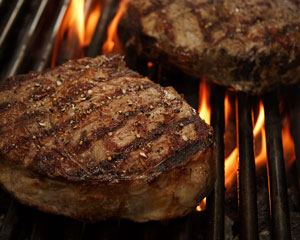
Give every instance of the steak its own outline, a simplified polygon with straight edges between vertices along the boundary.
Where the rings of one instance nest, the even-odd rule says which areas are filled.
[[[125,218],[140,222],[169,219],[186,215],[208,194],[214,184],[215,174],[213,131],[172,87],[163,88],[150,80],[127,68],[121,55],[112,54],[91,58],[84,58],[67,62],[58,67],[39,72],[34,72],[9,78],[0,85],[0,147],[1,151],[0,170],[0,183],[20,201],[47,212],[63,215],[86,221],[95,221],[116,218]]]
[[[157,63],[174,66],[191,75],[198,77],[205,75],[210,80],[228,87],[254,94],[259,94],[273,89],[280,84],[291,84],[300,80],[300,1],[288,0],[254,0],[250,1],[232,0],[214,1],[192,0],[153,0],[149,1],[137,0],[129,0],[128,9],[120,24],[119,34],[124,46],[127,56],[132,57],[136,54],[141,57]]]

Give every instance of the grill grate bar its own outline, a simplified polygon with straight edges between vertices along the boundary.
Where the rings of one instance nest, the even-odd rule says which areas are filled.
[[[9,31],[12,27],[13,24],[23,5],[24,1],[25,0],[18,0],[16,4],[6,24],[4,29],[1,34],[0,39],[0,49],[2,46],[4,41],[7,37]]]
[[[68,218],[53,215],[45,214],[38,212],[31,233],[30,240],[47,239],[54,239],[75,240],[79,240],[83,239],[84,223]]]
[[[19,221],[19,218],[17,214],[18,203],[15,202],[15,200],[11,199],[4,221],[1,228],[0,235],[0,239],[3,240],[10,240],[14,232],[15,228]]]
[[[41,1],[36,13],[31,23],[27,28],[25,34],[24,34],[22,39],[18,45],[18,49],[15,54],[12,58],[7,72],[3,75],[3,79],[5,79],[10,76],[15,75],[23,60],[27,47],[30,42],[31,38],[37,27],[43,13],[45,11],[48,0],[46,1]]]
[[[239,163],[239,207],[240,229],[240,235],[241,239],[258,239],[257,212],[257,204],[255,176],[255,167],[253,147],[253,133],[252,129],[251,108],[251,100],[249,96],[241,92],[238,96],[238,127]]]
[[[265,125],[266,131],[267,149],[268,163],[269,181],[271,197],[271,208],[272,234],[273,238],[279,240],[284,239],[286,240],[291,239],[290,223],[289,216],[289,212],[287,196],[287,189],[285,169],[285,165],[283,157],[283,151],[281,131],[281,126],[280,117],[277,96],[273,93],[265,95],[263,100],[265,107]]]
[[[218,240],[224,239],[224,200],[225,196],[224,179],[224,120],[224,90],[221,86],[213,85],[211,87],[211,105],[212,109],[211,122],[212,126],[214,129],[214,134],[216,145],[216,176],[217,176],[213,192],[210,195],[207,199],[207,208],[209,216],[208,227],[208,239],[215,240],[220,239]]]
[[[293,99],[293,105],[292,110],[293,114],[292,131],[294,142],[296,158],[296,162],[298,178],[298,186],[300,191],[300,123],[300,96],[300,83],[298,83],[297,88],[293,95],[295,96]]]
[[[41,52],[40,58],[35,61],[36,62],[34,66],[33,65],[33,70],[38,71],[45,69],[52,53],[53,48],[53,44],[55,40],[57,33],[61,25],[63,18],[65,14],[70,1],[71,0],[64,0],[60,6],[58,15],[54,24],[49,32],[50,32],[48,41],[45,42],[43,46],[43,50]]]

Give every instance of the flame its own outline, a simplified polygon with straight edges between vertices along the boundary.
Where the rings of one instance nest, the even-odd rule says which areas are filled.
[[[254,141],[255,143],[260,142],[261,146],[260,151],[255,154],[255,162],[256,168],[266,164],[267,160],[266,132],[264,126],[265,118],[264,107],[262,102],[260,100],[259,107],[259,112],[253,131]],[[286,116],[283,121],[282,135],[282,139],[284,156],[286,163],[286,167],[288,168],[292,165],[295,160],[295,152],[294,143],[290,131],[290,125]],[[235,181],[238,165],[238,148],[235,148],[230,155],[225,161],[225,186],[228,187]],[[226,103],[225,106],[226,109]]]
[[[128,2],[128,0],[121,0],[119,8],[117,13],[111,22],[108,28],[107,35],[107,39],[103,45],[102,49],[102,53],[105,54],[111,52],[115,52],[122,53],[123,51],[122,46],[118,37],[117,33],[117,29],[119,22],[121,18],[125,12],[127,8]]]
[[[196,211],[204,211],[206,208],[206,198],[204,198],[201,202],[196,208]]]
[[[253,130],[254,140],[256,143],[259,139],[259,133],[261,137],[260,140],[261,144],[261,148],[260,151],[255,157],[255,165],[258,167],[262,165],[265,165],[267,160],[267,155],[266,138],[265,127],[264,129],[265,116],[263,103],[260,100],[259,109],[259,113],[255,126]]]
[[[264,107],[262,102],[260,100],[259,107],[259,114],[257,118],[257,120],[253,129],[253,134],[255,138],[259,133],[263,127],[264,125]]]
[[[259,106],[259,112],[253,128],[254,148],[260,143],[260,148],[255,150],[255,164],[257,168],[261,166],[266,164],[267,160],[267,156],[266,135],[264,124],[265,124],[265,117],[264,106],[261,100]],[[287,117],[285,117],[283,121],[282,137],[284,156],[286,163],[286,168],[290,168],[295,160],[295,152],[294,143],[290,131],[290,125]],[[239,152],[238,147],[235,147],[229,156],[225,160],[225,187],[228,188],[236,181],[237,171],[238,170]],[[209,123],[210,115],[210,109],[208,105],[208,97],[209,93],[206,85],[202,82],[199,88],[199,96],[201,99],[201,103],[199,109],[199,115],[206,120],[205,121]],[[224,106],[225,122],[226,130],[228,123],[230,114],[232,114],[232,110],[229,101],[228,95],[226,95],[224,101]],[[197,206],[196,211],[204,211],[206,203],[206,198]]]
[[[211,110],[209,104],[210,93],[209,90],[208,86],[206,83],[205,77],[203,77],[199,84],[199,107],[198,112],[200,117],[208,124],[210,124]],[[206,206],[206,198],[204,198],[200,204],[196,207],[196,211],[201,211],[205,210]]]
[[[291,135],[290,128],[290,123],[287,117],[285,117],[282,122],[283,123],[282,132],[282,137],[283,147],[284,157],[286,165],[286,169],[289,169],[295,161],[296,159],[295,152],[295,148],[294,141]]]
[[[259,166],[265,164],[267,159],[266,142],[264,123],[264,107],[262,101],[260,101],[259,108],[259,113],[253,129],[254,142],[259,141],[259,135],[261,138],[261,147],[260,151],[255,157],[255,162],[256,166]],[[225,186],[226,188],[230,187],[233,182],[235,181],[238,167],[238,162],[239,154],[237,146],[225,160]],[[225,117],[227,112],[229,111],[229,104],[227,108],[227,104],[225,104]]]
[[[93,10],[86,19],[85,14],[85,0],[71,0],[71,1],[64,17],[56,37],[52,59],[51,66],[55,66],[55,63],[58,55],[61,42],[63,41],[65,36],[67,36],[67,49],[65,49],[66,52],[71,50],[74,39],[78,40],[79,49],[83,50],[83,48],[89,44],[91,40],[97,24],[101,14],[101,1],[98,1]],[[84,54],[80,54],[81,56]]]
[[[199,107],[198,111],[199,115],[206,123],[210,124],[210,118],[211,112],[209,104],[209,90],[205,80],[205,77],[203,77],[199,84]],[[200,204],[196,207],[196,211],[201,211],[205,210],[206,206],[206,198],[204,198]]]
[[[202,80],[199,84],[199,94],[200,102],[198,112],[200,117],[208,124],[210,124],[211,110],[209,104],[209,99],[210,95],[208,86],[207,85],[204,76]]]
[[[66,28],[69,29],[68,34],[68,40],[70,40],[74,35],[76,32],[81,46],[82,45],[84,44],[84,35],[85,31],[84,24],[84,0],[72,0],[69,7],[66,18],[64,18],[64,21],[62,25],[66,24]]]
[[[225,164],[224,162],[225,168],[225,187],[227,187],[231,185],[231,183],[233,183],[236,178],[236,175],[238,167],[238,160],[239,154],[238,149],[239,148],[235,147],[229,156],[225,159]],[[224,100],[224,104],[225,124],[225,129],[227,129],[229,121],[229,117],[232,112],[232,109],[230,105],[229,100],[228,94],[227,93]]]
[[[91,41],[96,28],[96,27],[101,15],[101,5],[99,4],[95,6],[95,7],[90,14],[87,19],[86,24],[85,38],[84,42],[84,46],[88,46],[89,45]]]
[[[224,105],[225,121],[225,129],[227,129],[228,124],[229,120],[229,116],[230,116],[232,109],[231,111],[231,106],[230,106],[228,94],[226,94],[224,101]]]
[[[227,188],[235,181],[233,180],[237,178],[236,177],[238,166],[238,160],[239,154],[237,146],[225,160],[225,187]]]
[[[54,67],[59,51],[60,44],[62,41],[65,34],[66,32],[67,34],[67,38],[68,46],[66,47],[71,48],[70,43],[73,37],[73,36],[77,36],[77,40],[78,39],[80,44],[83,44],[84,42],[84,0],[72,0],[67,10],[59,30],[57,34],[55,42],[54,49],[51,66]]]
[[[282,140],[284,157],[287,169],[291,167],[296,158],[295,155],[295,151],[294,142],[290,132],[290,124],[287,116],[285,116],[282,122]],[[267,158],[267,157],[266,134],[264,126],[264,108],[262,103],[260,103],[260,110],[256,125],[253,132],[255,137],[258,137],[259,133],[261,133],[261,148],[260,152],[256,155],[255,159],[255,163],[257,167],[266,164]],[[259,139],[255,138],[255,142]]]

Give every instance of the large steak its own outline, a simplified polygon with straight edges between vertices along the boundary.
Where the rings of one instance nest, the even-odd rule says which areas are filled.
[[[58,67],[41,72],[34,72],[9,78],[0,85],[0,183],[20,201],[45,211],[84,220],[94,221],[112,218],[125,218],[137,221],[160,220],[173,218],[185,215],[191,211],[211,189],[215,178],[213,131],[172,87],[163,88],[126,67],[121,55],[104,55],[93,59],[87,58],[70,61]]]
[[[204,74],[211,80],[234,89],[259,94],[272,89],[279,84],[292,83],[297,82],[300,77],[300,5],[299,1],[289,0],[253,0],[249,1],[235,0],[222,0],[216,1],[206,0],[153,0],[149,1],[137,0],[129,0],[128,10],[122,20],[119,32],[128,56],[134,53],[156,62],[175,66],[189,74],[200,77]]]

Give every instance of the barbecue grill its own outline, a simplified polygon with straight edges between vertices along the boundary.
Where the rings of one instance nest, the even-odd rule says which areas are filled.
[[[224,119],[224,99],[227,89],[210,83],[211,93],[211,124],[215,131],[217,178],[213,192],[208,196],[206,210],[192,213],[186,217],[165,222],[136,223],[125,220],[118,220],[106,221],[93,224],[85,223],[64,217],[47,214],[21,204],[12,198],[4,191],[0,190],[0,239],[125,239],[129,238],[138,239],[232,239],[237,236],[241,239],[297,239],[300,235],[300,202],[299,198],[300,150],[300,85],[282,88],[267,94],[262,97],[265,110],[265,121],[268,161],[267,166],[256,173],[254,159],[252,125],[252,110],[257,105],[258,97],[250,96],[244,93],[230,93],[236,104],[237,140],[239,148],[239,159],[238,182],[237,187],[230,190],[231,196],[227,197],[229,190],[224,188],[224,150],[226,146],[224,139],[225,126]],[[56,36],[69,4],[70,0],[34,0],[30,1],[20,0],[0,1],[0,62],[1,66],[0,77],[2,81],[11,75],[26,73],[32,70],[42,70],[50,66]],[[144,75],[148,75],[153,80],[165,86],[172,85],[180,92],[184,94],[187,100],[194,108],[198,108],[198,86],[200,80],[189,77],[175,69],[164,69],[160,66],[147,67],[147,59],[129,59],[129,65]],[[91,42],[85,49],[86,56],[93,57],[101,53],[101,48],[106,38],[106,30],[118,7],[118,1],[108,0],[102,2],[102,13]],[[292,130],[295,147],[296,161],[287,172],[285,168],[281,131],[281,117],[282,109],[288,109],[291,114]],[[68,51],[61,50],[57,63],[77,57],[76,40]],[[86,0],[86,6],[92,6],[93,1]]]

